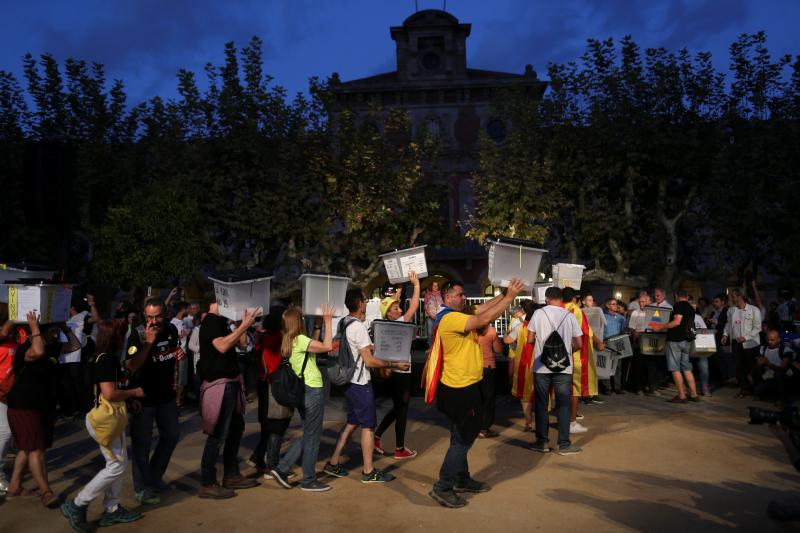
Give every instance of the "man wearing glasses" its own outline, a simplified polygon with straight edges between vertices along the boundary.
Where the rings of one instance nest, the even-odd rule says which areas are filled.
[[[175,390],[176,384],[176,365],[185,356],[180,347],[180,339],[176,327],[166,321],[164,302],[157,298],[150,298],[145,303],[144,313],[145,325],[132,331],[127,344],[125,363],[132,376],[131,387],[141,387],[145,393],[143,398],[131,400],[130,430],[132,446],[132,467],[135,496],[142,504],[156,504],[161,501],[157,493],[169,490],[162,478],[168,466],[179,437],[179,421]],[[158,429],[159,438],[154,453],[150,456],[154,421]]]
[[[458,508],[467,504],[466,500],[457,493],[462,492],[479,493],[489,491],[489,484],[471,479],[468,467],[467,454],[482,427],[482,406],[481,383],[484,363],[482,351],[478,342],[477,331],[497,319],[514,300],[524,287],[520,280],[512,279],[505,293],[496,297],[475,309],[473,314],[465,314],[466,298],[463,285],[460,281],[449,281],[440,289],[445,308],[437,313],[434,346],[441,344],[442,356],[441,376],[437,388],[437,408],[447,416],[451,423],[450,447],[446,453],[437,481],[428,495],[445,507]]]

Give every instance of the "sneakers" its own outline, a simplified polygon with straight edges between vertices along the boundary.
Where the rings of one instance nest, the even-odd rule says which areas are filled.
[[[375,467],[371,473],[363,474],[361,482],[366,484],[375,483],[386,483],[391,481],[395,479],[395,476],[389,473],[386,473],[376,468]]]
[[[242,489],[246,489],[255,487],[259,485],[258,481],[254,479],[244,477],[239,474],[235,475],[229,476],[223,478],[223,482],[222,484],[224,488],[235,490]]]
[[[579,447],[571,444],[566,447],[559,447],[558,452],[559,455],[574,455],[582,452],[582,449]]]
[[[374,439],[374,453],[376,453],[380,455],[387,455],[382,447],[380,438],[376,436]]]
[[[172,487],[168,484],[162,480],[160,480],[154,485],[153,489],[154,487],[155,492],[161,493],[165,493],[171,491]]]
[[[570,423],[570,432],[571,434],[575,434],[584,433],[588,431],[588,427],[583,426],[580,422],[574,421]]]
[[[339,478],[344,477],[348,475],[348,471],[340,465],[334,465],[329,462],[326,462],[323,471],[326,475]]]
[[[694,397],[689,397],[688,400],[692,402],[700,402],[700,397],[698,396],[692,396]]]
[[[443,506],[450,508],[459,508],[463,507],[467,504],[467,500],[457,494],[453,490],[445,491],[438,491],[434,488],[429,492],[429,496]]]
[[[161,501],[160,497],[148,489],[143,489],[143,490],[135,492],[135,497],[138,501],[144,505],[158,505]]]
[[[668,399],[668,403],[681,404],[685,404],[687,403],[687,399],[683,398],[678,397],[680,396],[676,396],[669,400]]]
[[[99,523],[99,527],[104,527],[122,523],[128,523],[133,522],[142,518],[142,514],[136,511],[131,511],[126,509],[121,505],[117,505],[117,509],[113,512],[105,511],[102,514]]]
[[[311,483],[303,484],[299,487],[302,491],[315,492],[322,492],[330,490],[331,486],[320,481],[315,478]]]
[[[550,453],[551,449],[546,442],[537,441],[529,445],[529,449],[541,453]]]
[[[479,433],[478,437],[481,438],[493,438],[498,436],[500,434],[490,429],[486,429],[488,430],[481,430]]]
[[[277,468],[277,467],[270,470],[270,473],[273,479],[279,483],[282,486],[287,489],[293,488],[288,479],[288,475]]]
[[[491,489],[488,483],[478,481],[468,477],[465,481],[461,482],[457,481],[453,489],[454,492],[459,493],[461,492],[478,493],[488,492]]]
[[[79,533],[88,533],[92,530],[87,522],[87,511],[88,507],[84,507],[76,505],[73,499],[62,504],[60,507],[62,515],[68,520],[72,529]]]
[[[600,399],[601,398],[597,396],[593,396],[588,398],[588,402],[586,403],[593,404],[601,404],[605,403],[604,400]]]
[[[271,473],[271,470],[268,466],[266,470],[261,477],[266,480],[270,480],[274,479]],[[288,472],[286,475],[287,479],[292,479],[296,478],[296,473],[294,472]]]
[[[395,450],[394,454],[394,458],[399,460],[400,459],[409,459],[413,458],[417,456],[417,451],[411,450],[405,447],[399,450]]]
[[[237,495],[234,491],[223,487],[215,483],[215,484],[204,486],[201,487],[198,493],[198,498],[213,499],[227,499],[232,498]]]

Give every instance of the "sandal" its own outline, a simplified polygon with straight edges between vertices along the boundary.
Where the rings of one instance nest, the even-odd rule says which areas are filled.
[[[43,505],[48,508],[51,509],[57,508],[60,504],[59,498],[54,494],[52,490],[48,490],[43,493],[40,498]]]

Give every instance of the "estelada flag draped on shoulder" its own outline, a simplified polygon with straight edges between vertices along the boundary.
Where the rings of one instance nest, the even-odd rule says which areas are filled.
[[[581,329],[583,336],[582,349],[573,353],[573,394],[581,397],[594,396],[598,395],[598,389],[593,339],[594,334],[585,315],[577,304],[573,303],[568,303],[564,307],[575,316]]]
[[[512,388],[511,392],[513,396],[525,402],[534,402],[534,375],[532,370],[533,362],[534,345],[527,342],[528,332],[528,322],[523,322],[519,330],[517,338],[516,349],[514,353],[514,363],[512,381]]]
[[[444,357],[444,351],[442,341],[438,331],[441,319],[454,310],[445,306],[442,310],[437,313],[432,329],[433,341],[422,374],[422,381],[421,385],[425,394],[425,402],[429,404],[433,403],[438,385],[441,376]]]

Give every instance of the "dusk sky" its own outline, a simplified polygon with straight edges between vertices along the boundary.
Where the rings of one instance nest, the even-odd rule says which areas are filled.
[[[178,68],[194,70],[202,81],[204,63],[222,64],[224,43],[231,40],[241,47],[255,34],[264,41],[265,70],[292,93],[305,90],[309,76],[326,77],[336,70],[345,81],[395,69],[394,46],[388,27],[400,24],[415,11],[415,0],[287,0],[283,1],[141,0],[109,0],[41,1],[0,0],[4,4],[0,21],[0,70],[10,70],[22,80],[22,56],[27,52],[37,55],[50,51],[61,64],[69,57],[104,63],[109,79],[123,79],[132,105],[155,95],[174,97]],[[568,62],[582,55],[587,37],[619,39],[629,33],[641,47],[687,48],[693,52],[711,50],[718,68],[728,68],[728,47],[739,34],[766,31],[773,58],[780,54],[800,54],[797,30],[800,19],[800,0],[448,0],[445,7],[463,23],[472,23],[472,32],[467,42],[469,67],[522,73],[527,62],[544,78],[548,62]],[[419,9],[442,8],[443,1],[418,0]]]

